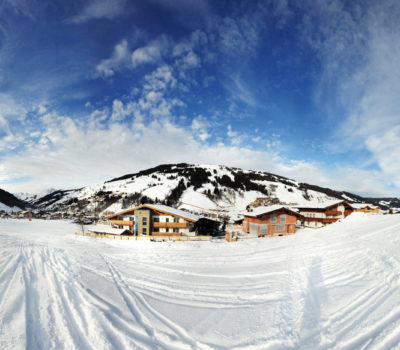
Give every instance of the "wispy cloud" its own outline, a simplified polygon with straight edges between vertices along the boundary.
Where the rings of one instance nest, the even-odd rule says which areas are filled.
[[[80,24],[88,21],[94,19],[113,19],[123,15],[126,4],[126,0],[93,0],[81,10],[81,12],[72,17],[68,21],[69,23]]]
[[[338,150],[366,149],[370,154],[373,161],[378,165],[387,181],[400,187],[400,164],[395,145],[400,143],[400,106],[398,102],[400,87],[400,29],[397,23],[400,15],[400,4],[396,1],[389,1],[381,3],[369,2],[361,9],[357,5],[345,7],[340,0],[328,3],[320,3],[314,10],[320,17],[318,21],[310,20],[314,25],[306,28],[305,34],[309,35],[308,43],[321,54],[322,72],[320,83],[318,87],[323,101],[324,97],[334,95],[343,112],[342,116],[335,117],[337,126],[333,142],[340,146]]]

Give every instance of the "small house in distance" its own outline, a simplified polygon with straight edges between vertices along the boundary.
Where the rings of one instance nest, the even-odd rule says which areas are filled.
[[[242,227],[243,232],[259,236],[259,237],[276,235],[291,234],[295,233],[297,221],[300,219],[301,215],[293,209],[278,205],[274,205],[267,207],[258,207],[249,212],[245,212]]]
[[[302,216],[302,222],[305,227],[316,228],[322,227],[328,224],[333,223],[350,215],[354,210],[350,204],[343,200],[332,200],[317,205],[297,206],[297,208]]]
[[[371,204],[359,203],[354,203],[350,205],[353,207],[356,212],[373,213],[379,214],[380,208],[379,206],[375,206]]]
[[[139,236],[178,236],[217,235],[219,231],[220,222],[190,213],[186,211],[159,204],[145,204],[109,216],[107,219],[111,220],[113,228],[128,230],[134,235]]]

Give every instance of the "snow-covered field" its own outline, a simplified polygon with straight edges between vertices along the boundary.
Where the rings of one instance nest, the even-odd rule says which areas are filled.
[[[322,229],[299,231],[296,235],[228,243],[193,242],[157,243],[98,239],[73,235],[76,225],[61,221],[28,221],[0,220],[0,349],[233,349],[400,349],[400,215],[370,216],[354,213],[344,221]]]

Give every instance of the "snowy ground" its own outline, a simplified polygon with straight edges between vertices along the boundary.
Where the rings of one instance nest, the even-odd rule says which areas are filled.
[[[400,349],[400,215],[376,216],[353,214],[341,223],[337,223],[323,229],[299,231],[296,235],[231,243],[192,242],[162,243],[105,240],[73,235],[76,225],[61,221],[32,221],[0,220],[0,349],[241,349]]]

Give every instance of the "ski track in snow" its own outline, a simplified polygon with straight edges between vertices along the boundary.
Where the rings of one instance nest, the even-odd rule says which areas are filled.
[[[36,221],[0,220],[0,349],[287,349],[400,349],[400,216],[372,216],[353,214],[344,221],[319,230],[303,230],[294,235],[231,243],[188,242],[162,243],[105,240],[75,236],[75,225],[62,221]]]

